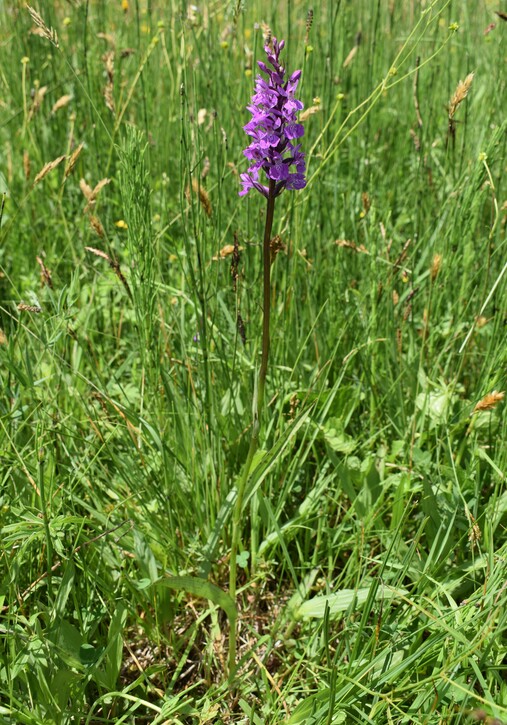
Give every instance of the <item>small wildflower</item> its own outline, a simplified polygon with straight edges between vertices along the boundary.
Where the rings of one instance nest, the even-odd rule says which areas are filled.
[[[259,69],[268,76],[268,81],[258,74],[251,104],[247,107],[252,115],[252,120],[244,126],[245,132],[254,139],[252,143],[244,150],[244,154],[252,163],[247,172],[240,175],[243,188],[239,193],[242,197],[254,188],[267,198],[269,193],[269,188],[259,182],[259,171],[264,171],[268,179],[275,182],[274,195],[277,196],[286,188],[292,191],[306,187],[304,155],[297,140],[304,135],[304,127],[296,121],[296,114],[304,108],[303,103],[294,97],[301,74],[300,70],[296,71],[285,81],[285,69],[280,65],[279,56],[284,46],[283,40],[278,43],[275,37],[271,37],[270,42],[266,44],[265,50],[271,69],[262,61],[258,61]]]

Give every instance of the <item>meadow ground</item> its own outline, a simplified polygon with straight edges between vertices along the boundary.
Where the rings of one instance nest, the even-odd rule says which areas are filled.
[[[31,14],[23,2],[0,2],[0,240],[0,724],[196,723],[424,725],[507,722],[507,550],[506,279],[506,18],[502,2],[449,0],[335,0],[315,5],[311,28],[306,4],[298,0],[188,3],[151,0],[41,2]],[[250,444],[253,393],[261,352],[263,196],[238,197],[250,97],[267,27],[287,43],[282,55],[289,71],[300,68],[308,187],[283,193],[276,201],[271,287],[271,347],[259,446],[248,477],[237,532],[237,597],[231,598],[229,576],[237,488]],[[236,673],[228,665],[231,623],[237,633]]]

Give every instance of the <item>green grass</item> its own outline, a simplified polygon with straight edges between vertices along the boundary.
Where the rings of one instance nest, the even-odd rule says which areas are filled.
[[[490,411],[473,412],[478,401],[506,386],[506,207],[505,32],[496,2],[335,0],[316,8],[306,47],[306,5],[300,2],[206,2],[199,5],[132,0],[128,4],[84,1],[41,3],[38,11],[57,34],[59,47],[37,34],[23,2],[0,3],[0,191],[6,192],[0,231],[0,554],[0,722],[7,724],[189,723],[450,725],[473,722],[507,723],[507,535],[507,416],[501,399]],[[261,258],[264,206],[261,196],[238,197],[254,61],[262,56],[262,21],[288,42],[284,54],[288,69],[303,68],[301,95],[306,107],[320,106],[305,122],[304,148],[309,162],[308,187],[277,200],[274,229],[284,245],[272,269],[272,337],[261,444],[245,495],[238,563],[238,679],[227,682],[229,622],[236,615],[228,591],[232,516],[236,488],[249,446],[253,387],[260,358]],[[448,131],[447,106],[461,78],[476,73],[468,96],[457,110],[454,142]],[[236,235],[241,251],[237,289],[233,289],[230,258],[218,258]],[[106,107],[107,52],[114,52],[113,84]],[[33,181],[46,163],[67,156],[37,184]],[[79,179],[92,190],[109,179],[88,206]],[[204,188],[212,208],[209,216],[192,183]],[[38,256],[50,273],[52,285],[42,284]],[[73,170],[65,177],[70,155],[83,142]],[[241,341],[238,314],[245,323],[246,345]],[[51,110],[63,95],[72,96],[67,105]]]

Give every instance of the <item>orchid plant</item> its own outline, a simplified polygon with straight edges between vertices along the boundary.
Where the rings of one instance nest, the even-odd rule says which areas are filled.
[[[252,190],[256,190],[265,197],[267,201],[263,248],[263,298],[262,355],[253,404],[253,419],[250,444],[244,467],[239,481],[233,517],[229,582],[230,597],[236,600],[237,570],[237,557],[240,535],[240,526],[245,490],[255,454],[258,448],[261,417],[264,404],[264,394],[268,365],[270,332],[271,266],[271,238],[274,214],[275,199],[285,190],[298,190],[306,187],[306,173],[305,156],[298,141],[304,134],[304,128],[297,120],[297,113],[303,109],[303,104],[295,95],[302,71],[296,70],[287,80],[285,68],[280,64],[280,54],[286,44],[272,36],[267,39],[264,50],[267,62],[258,61],[259,68],[267,77],[267,81],[261,74],[257,76],[251,103],[247,108],[253,117],[244,127],[244,131],[253,139],[243,153],[251,164],[246,172],[240,175],[242,188],[238,195],[245,196]],[[229,676],[233,676],[236,668],[236,631],[235,624],[231,626],[229,648]]]

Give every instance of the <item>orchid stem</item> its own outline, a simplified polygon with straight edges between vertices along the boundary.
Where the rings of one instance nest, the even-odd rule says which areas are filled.
[[[262,350],[261,361],[256,388],[254,393],[252,430],[248,453],[238,485],[237,495],[233,514],[229,580],[229,593],[232,599],[236,601],[237,585],[237,554],[240,541],[240,524],[246,486],[251,470],[253,460],[259,444],[259,434],[264,402],[265,384],[267,373],[270,342],[271,271],[271,237],[274,214],[276,181],[270,179],[267,199],[266,218],[263,245],[263,275]],[[231,622],[229,645],[229,679],[233,680],[236,670],[236,622]]]

